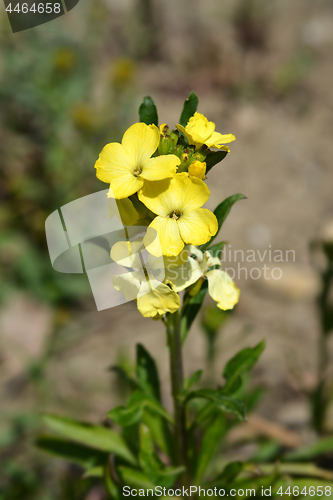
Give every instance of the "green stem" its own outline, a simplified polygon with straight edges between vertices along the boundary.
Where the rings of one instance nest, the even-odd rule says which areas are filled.
[[[186,418],[186,412],[185,405],[182,400],[181,396],[184,386],[182,351],[180,327],[181,316],[179,311],[168,316],[168,326],[167,330],[170,353],[170,366],[172,393],[174,405],[174,418],[175,422],[174,431],[174,438],[176,465],[185,467],[186,470],[180,478],[183,487],[189,487],[190,483],[188,473],[189,469],[188,464],[187,441]]]

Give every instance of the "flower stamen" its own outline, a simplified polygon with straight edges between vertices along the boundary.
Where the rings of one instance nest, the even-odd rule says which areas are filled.
[[[142,173],[142,170],[138,165],[134,171],[133,170],[133,175],[137,177]]]

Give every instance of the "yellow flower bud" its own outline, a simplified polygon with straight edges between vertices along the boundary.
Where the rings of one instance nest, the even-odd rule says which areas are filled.
[[[206,164],[205,162],[195,161],[189,165],[188,170],[188,174],[191,176],[198,177],[196,178],[203,179],[206,173]]]

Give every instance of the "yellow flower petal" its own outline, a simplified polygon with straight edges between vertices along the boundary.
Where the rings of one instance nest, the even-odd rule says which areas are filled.
[[[177,156],[169,154],[171,155],[164,155],[149,159],[144,165],[140,177],[146,180],[151,181],[157,181],[172,177],[175,175],[178,166],[181,162]]]
[[[213,270],[206,273],[208,280],[208,290],[211,297],[216,301],[219,308],[223,310],[228,310],[233,308],[239,299],[240,292],[233,281],[231,277],[225,272],[221,270]]]
[[[200,208],[194,210],[188,211],[181,216],[178,221],[178,225],[181,237],[185,243],[196,245],[200,245],[208,242],[213,235],[215,235],[218,229],[218,223],[214,214],[207,209]]]
[[[157,216],[152,222],[149,227],[155,229],[157,232],[159,241],[156,239],[152,242],[144,238],[144,242],[148,252],[157,257],[161,256],[161,249],[163,255],[170,256],[175,256],[179,254],[184,247],[184,243],[180,235],[178,225],[176,220],[168,217],[163,217]]]
[[[108,196],[109,200],[108,205],[108,211],[111,218],[114,216],[118,217],[124,225],[128,226],[132,226],[137,222],[139,218],[139,214],[135,209],[131,201],[127,198],[115,200],[111,187]]]
[[[177,174],[174,179],[174,182],[177,187],[179,191],[179,199],[182,194],[182,202],[179,208],[182,213],[188,210],[198,209],[199,208],[208,201],[210,194],[209,188],[207,186],[203,181],[195,177],[190,177],[185,173]]]
[[[141,202],[150,210],[156,214],[163,217],[169,215],[173,210],[174,201],[167,191],[171,183],[172,179],[168,179],[164,180],[155,182],[145,181],[142,189],[138,193],[138,197]]]
[[[151,280],[148,282],[142,282],[137,300],[138,311],[145,317],[149,317],[162,316],[168,312],[173,313],[179,309],[180,305],[180,299],[178,295],[166,285],[155,280]]]
[[[184,210],[199,208],[209,199],[210,192],[206,184],[202,181],[194,177],[189,177],[187,173],[183,172],[176,175],[169,180],[154,182],[145,182],[143,188],[138,194],[139,199],[152,211],[158,215],[165,217],[172,214],[174,210],[179,211],[181,214]]]
[[[206,173],[206,164],[205,162],[195,161],[194,162],[190,164],[188,168],[188,172],[189,176],[193,176],[198,178],[202,180]]]
[[[205,143],[208,147],[212,147],[216,148],[220,147],[225,144],[232,142],[236,140],[235,136],[232,134],[222,134],[215,132],[212,135]]]
[[[122,275],[114,276],[112,277],[113,283],[114,288],[118,291],[122,293],[127,301],[136,300],[140,289],[142,280],[143,278],[142,274],[137,271],[133,271],[135,272],[127,273]]]
[[[128,154],[121,144],[115,143],[110,143],[104,147],[95,165],[97,178],[106,183],[110,183],[117,177],[126,174],[132,173],[135,168],[135,165],[133,160]]]
[[[166,270],[165,282],[170,284],[175,291],[179,292],[183,290],[196,282],[200,278],[204,275],[203,274],[199,264],[195,259],[189,257],[187,261],[182,265],[178,267]]]
[[[233,134],[227,134],[223,135],[219,133],[215,132],[215,124],[211,122],[203,115],[196,112],[190,119],[185,128],[180,125],[176,125],[177,129],[184,133],[190,144],[195,145],[197,150],[204,144],[210,147],[226,150],[228,152],[230,151],[228,147],[223,145],[236,139]]]
[[[121,241],[117,242],[112,246],[110,254],[113,261],[122,266],[132,268],[136,268],[141,269],[142,267],[140,256],[138,252],[144,249],[142,238],[138,239],[138,240],[130,242],[131,241]]]
[[[134,176],[130,172],[125,174],[120,176],[113,179],[111,183],[111,187],[115,197],[118,199],[126,198],[134,194],[139,190],[140,190],[144,182],[139,175],[139,177]]]
[[[148,160],[156,150],[158,146],[160,138],[160,134],[158,128],[154,125],[147,125],[143,123],[136,123],[129,128],[125,133],[122,140],[122,145],[132,160],[135,166],[141,168]]]

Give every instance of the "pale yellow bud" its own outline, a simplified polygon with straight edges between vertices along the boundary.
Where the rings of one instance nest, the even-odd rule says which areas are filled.
[[[188,174],[191,176],[198,177],[196,178],[203,179],[206,173],[206,164],[205,162],[195,161],[189,165],[188,170]]]

